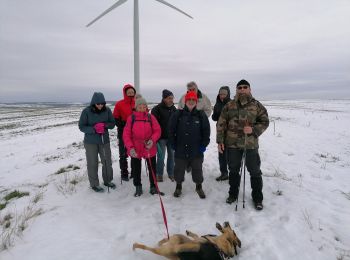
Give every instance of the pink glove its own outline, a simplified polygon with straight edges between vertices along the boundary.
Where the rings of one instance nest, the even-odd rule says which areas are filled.
[[[151,139],[147,141],[146,140],[145,145],[146,149],[149,149],[147,150],[151,149],[152,145],[153,147],[153,142]]]
[[[100,134],[104,134],[105,130],[105,123],[96,123],[94,126],[94,128],[96,132],[96,133]]]

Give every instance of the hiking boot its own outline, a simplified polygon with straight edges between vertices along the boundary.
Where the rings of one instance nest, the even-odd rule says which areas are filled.
[[[263,209],[263,205],[262,202],[254,202],[255,209],[258,210],[262,210]]]
[[[232,195],[228,195],[230,196],[226,199],[226,203],[231,204],[237,200],[238,199],[234,196]]]
[[[180,183],[179,185],[179,182],[176,186],[176,187],[175,191],[173,195],[175,196],[173,197],[180,197],[180,196],[182,193],[182,184]]]
[[[157,190],[155,186],[151,186],[150,189],[150,191],[149,191],[151,195],[153,195],[158,194]],[[161,196],[164,196],[164,193],[160,191],[161,192],[159,192]]]
[[[135,197],[138,197],[142,195],[143,193],[141,184],[140,186],[136,186],[136,190],[134,194]]]
[[[129,181],[128,174],[121,174],[121,180],[124,181]]]
[[[206,197],[206,196],[202,188],[202,185],[201,184],[197,184],[196,187],[196,191],[199,196],[201,199],[205,199]]]
[[[112,182],[108,182],[110,183],[104,183],[104,186],[108,187],[112,189],[116,189],[116,185]]]
[[[226,174],[221,174],[220,176],[216,178],[216,181],[224,181],[229,179],[228,175]]]
[[[170,182],[174,182],[175,181],[174,176],[169,176],[169,179],[172,181]]]
[[[156,176],[157,182],[163,182],[163,176],[159,175]]]
[[[91,187],[93,191],[94,190],[96,192],[102,193],[103,191],[104,193],[104,189],[102,187],[98,186],[93,186],[95,187]]]

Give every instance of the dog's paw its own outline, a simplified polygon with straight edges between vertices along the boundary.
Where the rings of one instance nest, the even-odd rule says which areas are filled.
[[[132,248],[133,250],[134,252],[137,247],[138,249],[138,244],[136,243],[134,243]]]

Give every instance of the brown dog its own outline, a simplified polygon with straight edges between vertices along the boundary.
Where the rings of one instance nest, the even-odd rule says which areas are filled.
[[[134,243],[133,250],[137,248],[150,251],[158,255],[160,255],[172,260],[190,260],[194,259],[201,260],[219,260],[232,257],[237,254],[236,246],[241,247],[241,242],[230,226],[229,222],[224,222],[223,227],[218,223],[215,224],[217,228],[222,234],[218,236],[214,235],[207,235],[199,237],[198,235],[186,230],[186,236],[181,234],[172,235],[169,239],[164,239],[158,242],[158,247],[153,248],[142,244]]]

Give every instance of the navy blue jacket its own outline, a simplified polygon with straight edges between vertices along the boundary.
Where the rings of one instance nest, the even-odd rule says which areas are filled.
[[[99,92],[94,92],[90,105],[83,110],[80,117],[79,124],[79,130],[85,133],[84,139],[84,143],[91,144],[102,144],[102,139],[101,135],[95,132],[94,125],[101,122],[106,123],[106,127],[105,132],[103,135],[103,140],[105,144],[110,142],[109,138],[108,129],[113,129],[115,125],[115,120],[109,107],[105,105],[101,111],[96,109],[95,104],[102,104],[100,103],[106,104],[103,94]]]
[[[171,117],[169,123],[169,141],[171,145],[175,150],[175,158],[190,159],[199,157],[203,157],[203,153],[200,151],[200,147],[205,147],[209,144],[210,140],[210,125],[208,119],[206,115],[203,111],[200,111],[195,108],[190,112],[186,105],[183,110],[177,110]]]

